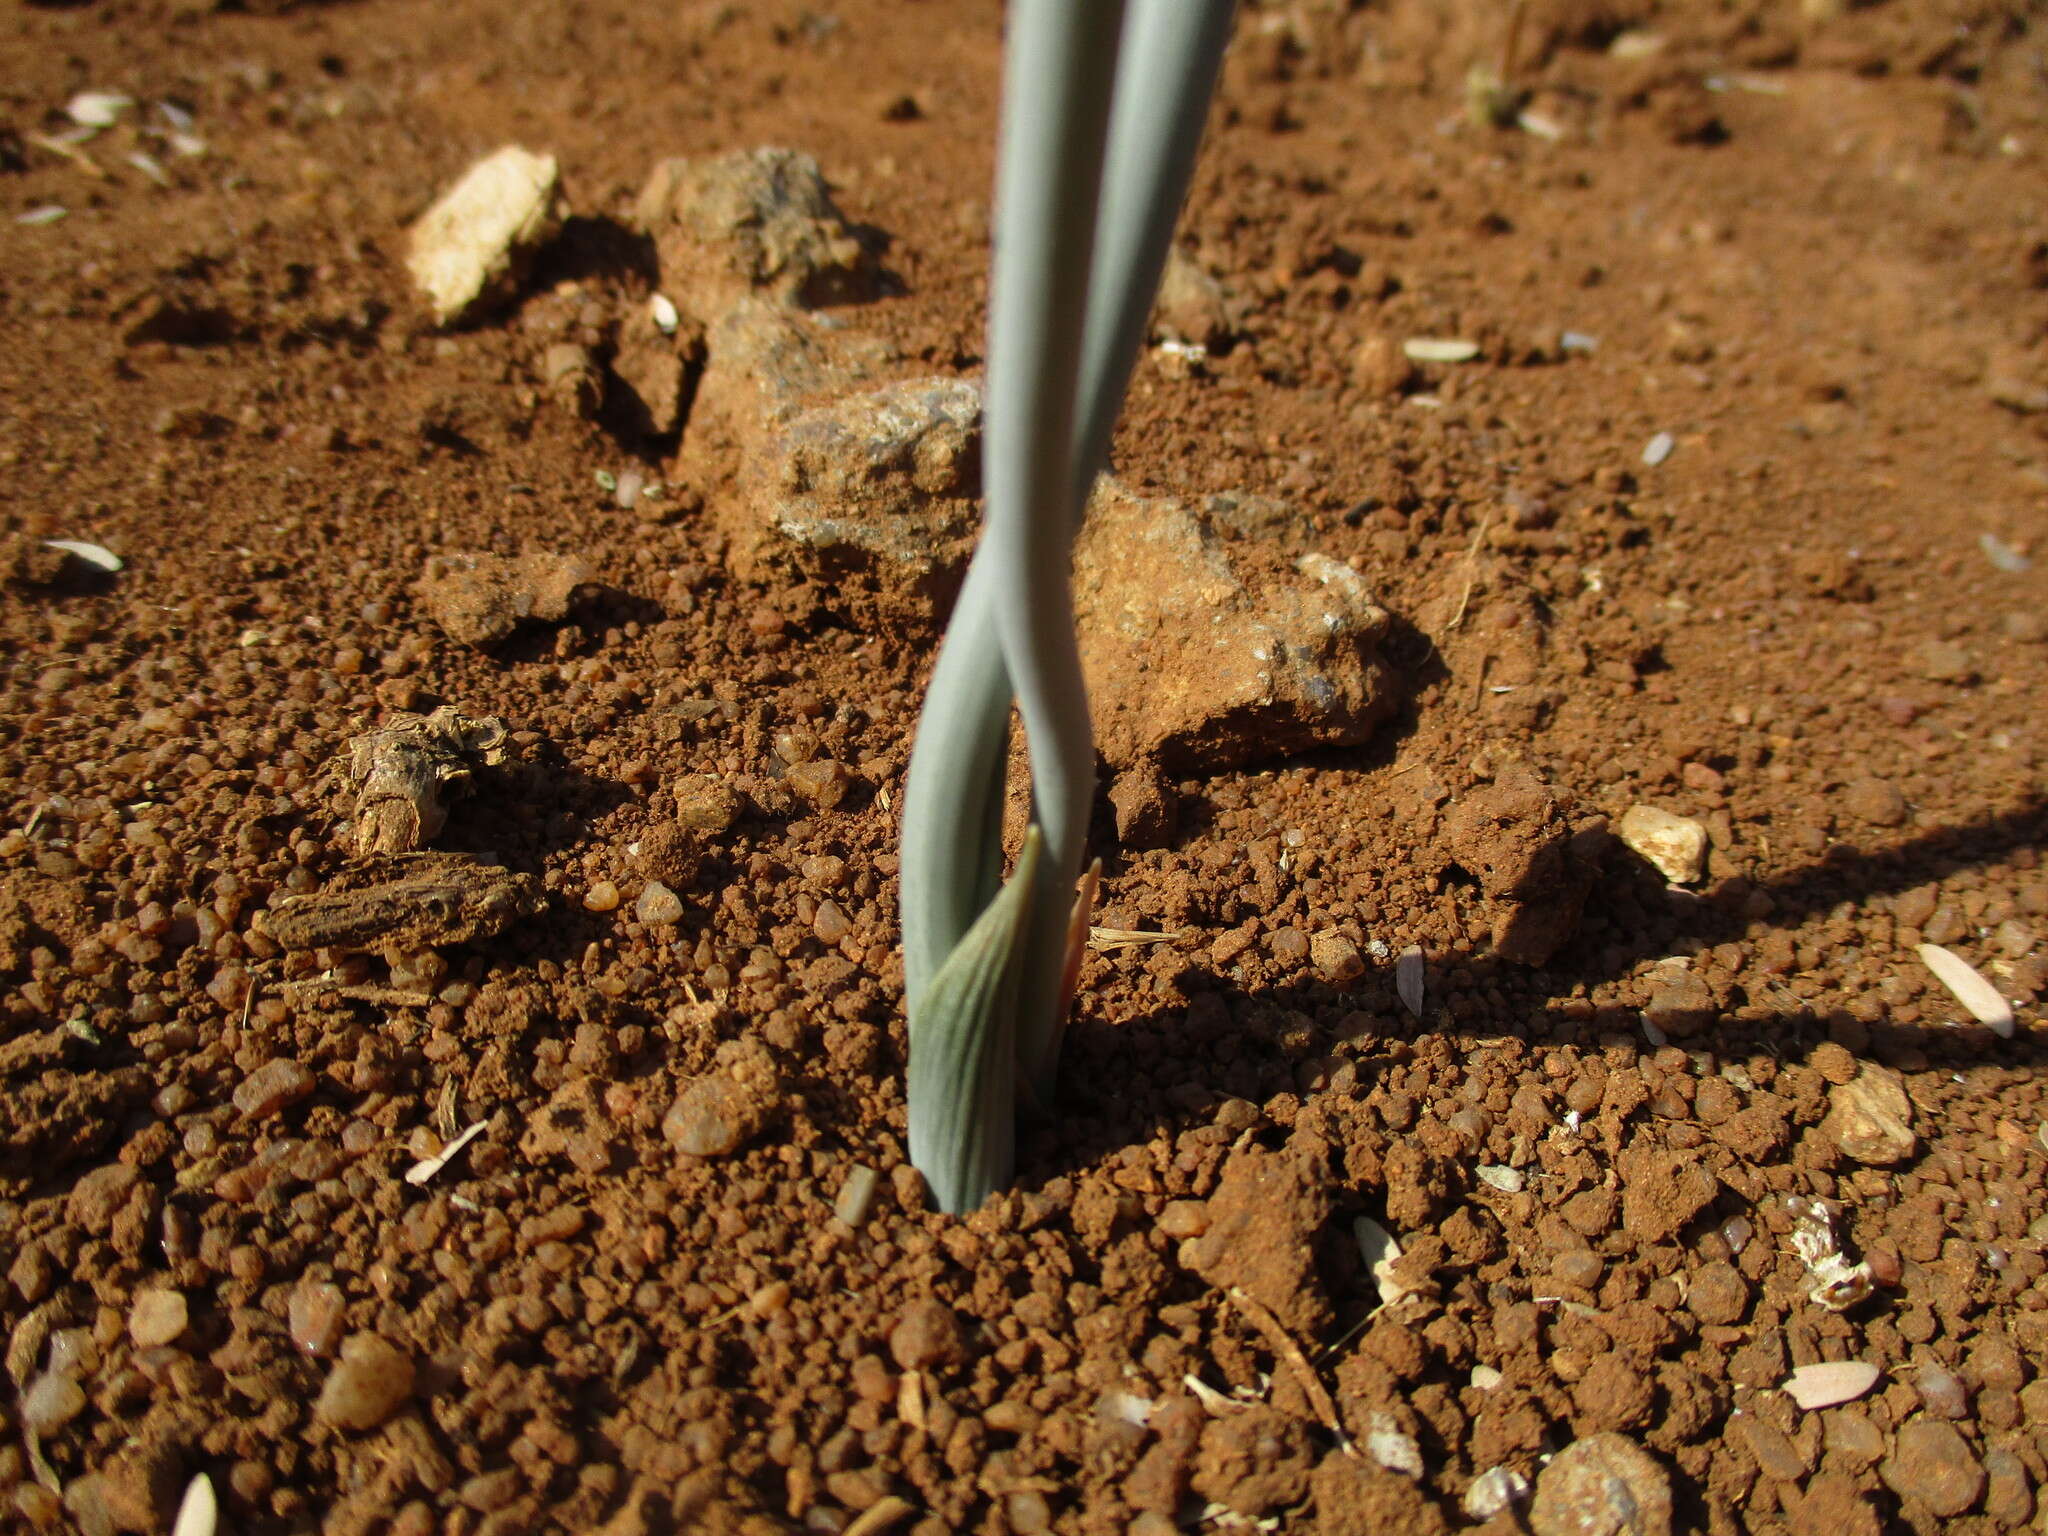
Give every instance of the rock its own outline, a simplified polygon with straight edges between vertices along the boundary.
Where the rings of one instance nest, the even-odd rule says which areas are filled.
[[[1841,1472],[1823,1471],[1808,1481],[1802,1497],[1796,1500],[1787,1499],[1788,1511],[1798,1530],[1830,1536],[1881,1536],[1886,1527],[1875,1508],[1858,1487],[1855,1479]],[[1791,1490],[1781,1490],[1782,1499]]]
[[[1229,301],[1223,285],[1177,245],[1168,254],[1152,319],[1152,334],[1155,339],[1169,339],[1213,350],[1229,340],[1233,327]]]
[[[1720,1015],[1711,990],[1703,979],[1689,971],[1662,974],[1653,983],[1642,1014],[1646,1022],[1671,1038],[1687,1038],[1712,1026]]]
[[[1106,479],[1100,484],[1076,548],[1074,590],[1082,653],[1099,749],[1112,767],[1192,778],[1319,746],[1354,745],[1367,739],[1399,704],[1399,679],[1376,650],[1392,622],[1356,571],[1317,552],[1301,556],[1288,576],[1254,574],[1254,561],[1273,564],[1269,549],[1252,548],[1243,562],[1233,560],[1212,517],[1173,500],[1140,500]]]
[[[1347,986],[1363,975],[1365,968],[1363,957],[1355,944],[1341,933],[1325,931],[1317,934],[1310,941],[1310,961],[1323,980],[1335,986]]]
[[[1299,1503],[1308,1491],[1315,1458],[1305,1425],[1265,1404],[1251,1404],[1242,1411],[1213,1416],[1202,1431],[1191,1485],[1197,1494],[1248,1519],[1258,1519],[1273,1510]]]
[[[1844,791],[1842,801],[1844,808],[1852,815],[1877,827],[1896,827],[1903,824],[1907,817],[1907,802],[1896,786],[1885,780],[1867,777],[1854,780]]]
[[[1296,1338],[1316,1338],[1331,1324],[1332,1308],[1316,1267],[1315,1244],[1330,1216],[1331,1200],[1328,1184],[1287,1154],[1247,1145],[1230,1155],[1207,1206],[1208,1229],[1182,1246],[1182,1261],[1218,1289],[1238,1287],[1271,1310]]]
[[[689,363],[703,343],[695,331],[680,336],[668,334],[648,323],[636,326],[621,341],[610,363],[611,373],[622,387],[623,428],[642,437],[669,437],[680,428],[684,384]]]
[[[749,460],[750,479],[771,501],[757,510],[780,538],[833,564],[884,568],[895,578],[947,576],[963,567],[976,525],[975,497],[979,494],[981,414],[980,392],[971,382],[942,378],[917,378],[841,395],[792,416]]]
[[[1711,1206],[1719,1191],[1719,1180],[1696,1156],[1681,1151],[1660,1149],[1640,1141],[1631,1144],[1618,1159],[1623,1191],[1623,1227],[1640,1243],[1664,1243]]]
[[[702,314],[747,293],[764,292],[781,302],[812,306],[857,302],[877,295],[879,273],[873,255],[834,205],[818,163],[807,154],[767,146],[711,159],[668,159],[656,166],[636,201],[635,221],[655,242],[664,290],[687,298]]]
[[[413,1393],[416,1366],[409,1354],[376,1334],[361,1333],[350,1336],[341,1346],[341,1358],[328,1375],[314,1407],[316,1420],[337,1428],[360,1431],[374,1428],[391,1418]]]
[[[672,788],[676,823],[683,827],[716,835],[728,832],[745,807],[740,795],[721,779],[712,774],[684,775]]]
[[[1582,1439],[1561,1450],[1539,1474],[1528,1519],[1535,1536],[1668,1536],[1672,1525],[1672,1498],[1669,1477],[1660,1464],[1627,1437],[1610,1431]]]
[[[450,638],[469,645],[486,645],[506,638],[522,620],[557,621],[566,615],[577,590],[592,579],[592,572],[583,560],[541,551],[514,558],[467,552],[433,556],[427,562],[414,590],[431,617]]]
[[[606,1110],[599,1084],[588,1076],[578,1076],[559,1086],[545,1107],[530,1120],[519,1141],[522,1156],[536,1161],[564,1156],[582,1172],[596,1174],[608,1171],[614,1159],[613,1117]]]
[[[1675,815],[1652,806],[1638,804],[1628,809],[1615,829],[1622,842],[1656,868],[1672,884],[1685,885],[1698,881],[1703,874],[1707,835],[1702,823]]]
[[[678,1152],[697,1157],[721,1157],[739,1149],[764,1129],[777,1107],[776,1084],[771,1076],[754,1075],[745,1080],[720,1072],[701,1077],[690,1083],[676,1099],[662,1122],[662,1134]]]
[[[103,1233],[142,1182],[140,1171],[130,1163],[112,1163],[93,1170],[80,1177],[68,1195],[65,1214],[73,1225],[87,1232]]]
[[[595,416],[604,399],[603,383],[595,359],[587,347],[571,342],[557,342],[549,346],[543,354],[538,369],[539,377],[551,396],[576,415],[587,418]]]
[[[1933,640],[1924,643],[1912,653],[1919,675],[1935,681],[1968,682],[1974,677],[1974,668],[1968,653],[1962,646],[1950,641]]]
[[[1358,388],[1368,397],[1392,396],[1403,392],[1415,378],[1416,368],[1397,339],[1383,334],[1371,334],[1361,340],[1352,352],[1351,375]]]
[[[1446,847],[1460,866],[1476,877],[1493,910],[1493,945],[1503,959],[1541,967],[1573,935],[1596,870],[1588,845],[1574,840],[1562,806],[1541,780],[1527,770],[1516,768],[1472,792],[1452,810],[1445,827]]]
[[[1995,1523],[2007,1529],[2021,1529],[2034,1517],[2036,1501],[2026,1464],[2013,1451],[2000,1447],[1987,1451],[1984,1460],[1987,1481],[1984,1502],[1985,1513]]]
[[[80,1384],[68,1375],[51,1372],[39,1376],[22,1395],[19,1405],[20,1422],[27,1428],[44,1437],[51,1436],[83,1412],[87,1405],[87,1398]]]
[[[1968,1388],[1957,1374],[1930,1360],[1921,1364],[1912,1377],[1912,1384],[1926,1412],[1931,1417],[1950,1420],[1960,1420],[1968,1417],[1970,1409]]]
[[[1171,842],[1178,825],[1178,802],[1173,790],[1161,774],[1135,769],[1117,778],[1109,795],[1115,817],[1118,840],[1128,848],[1161,848]]]
[[[821,810],[830,810],[838,807],[852,790],[855,776],[844,764],[832,759],[819,759],[789,766],[785,775],[785,783],[807,802]]]
[[[290,1338],[296,1347],[310,1357],[321,1358],[333,1355],[339,1343],[346,1318],[346,1301],[343,1292],[331,1282],[306,1278],[295,1287],[288,1302],[286,1319]]]
[[[114,1530],[149,1536],[171,1529],[185,1485],[183,1458],[176,1446],[163,1438],[146,1437],[108,1458],[92,1482],[90,1495],[106,1525]]]
[[[1748,1310],[1751,1285],[1735,1266],[1724,1261],[1714,1261],[1707,1264],[1692,1274],[1687,1293],[1687,1305],[1700,1323],[1726,1327],[1738,1323]]]
[[[683,903],[673,890],[659,881],[650,880],[644,886],[635,903],[635,915],[641,923],[653,926],[672,926],[680,921],[684,914]]]
[[[239,1113],[251,1120],[268,1119],[311,1096],[317,1084],[313,1074],[297,1061],[287,1058],[274,1058],[254,1071],[239,1084],[233,1093],[233,1103]]]
[[[1367,1460],[1334,1449],[1324,1456],[1311,1477],[1310,1488],[1316,1507],[1312,1530],[1319,1536],[1444,1536],[1451,1528],[1438,1506],[1412,1479],[1384,1470]]]
[[[966,1354],[960,1322],[952,1308],[937,1300],[927,1299],[910,1303],[903,1310],[889,1337],[890,1353],[900,1367],[906,1371],[931,1370],[942,1373],[962,1363]]]
[[[1896,1073],[1873,1064],[1865,1066],[1854,1080],[1830,1088],[1829,1109],[1820,1126],[1821,1133],[1851,1160],[1870,1166],[1889,1166],[1908,1161],[1917,1149],[1910,1102]]]
[[[1920,1416],[1905,1425],[1897,1433],[1893,1453],[1878,1469],[1885,1484],[1903,1500],[1916,1502],[1936,1516],[1945,1518],[1959,1515],[1972,1507],[1986,1490],[1986,1471],[1960,1433],[1945,1421]]]
[[[511,295],[535,252],[558,230],[564,211],[558,201],[558,169],[556,159],[509,145],[473,165],[412,227],[406,264],[415,283],[428,297],[436,322],[444,326],[470,319],[492,304]]]
[[[128,1324],[130,1337],[138,1348],[146,1349],[170,1344],[184,1333],[189,1321],[188,1303],[183,1293],[176,1290],[145,1290],[136,1296],[131,1306]]]
[[[1729,1428],[1736,1441],[1746,1450],[1764,1476],[1778,1483],[1796,1483],[1804,1479],[1810,1468],[1788,1436],[1767,1421],[1753,1413],[1739,1412],[1729,1419]]]

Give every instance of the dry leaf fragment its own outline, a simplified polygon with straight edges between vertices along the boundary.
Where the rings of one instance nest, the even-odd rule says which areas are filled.
[[[447,1143],[437,1155],[415,1163],[404,1175],[406,1182],[416,1186],[423,1185],[430,1180],[470,1142],[486,1128],[487,1122],[479,1121],[471,1125]]]
[[[1781,1387],[1802,1410],[1812,1411],[1845,1403],[1865,1395],[1875,1384],[1882,1373],[1876,1365],[1862,1361],[1841,1361],[1809,1364],[1796,1369],[1781,1383]]]
[[[1414,1018],[1421,1018],[1425,994],[1425,961],[1422,947],[1411,945],[1401,953],[1396,963],[1396,990],[1401,1001]]]
[[[2015,1035],[2015,1016],[2009,1003],[1991,982],[1961,957],[1939,945],[1923,942],[1916,947],[1919,957],[1932,973],[1974,1017],[2001,1037],[2009,1039]]]

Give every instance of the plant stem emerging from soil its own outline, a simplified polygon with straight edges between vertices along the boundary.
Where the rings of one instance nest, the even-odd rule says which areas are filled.
[[[1228,27],[1231,6],[1221,0],[1138,0],[1132,4],[1018,0],[1011,11],[997,188],[998,223],[991,296],[985,459],[986,525],[933,675],[906,785],[901,884],[911,1033],[911,1153],[944,1210],[970,1210],[1008,1178],[1012,1120],[985,1112],[991,1100],[1027,1092],[1041,1108],[1051,1102],[1066,1007],[1071,908],[1095,785],[1094,746],[1073,623],[1069,576],[1072,538],[1103,459],[1187,185]],[[1044,850],[1012,878],[1029,882],[1010,934],[1015,964],[970,957],[969,938],[1001,886],[1001,825],[1012,698],[1020,706],[1030,749],[1034,825]],[[1013,1038],[1011,1052],[969,1052],[1001,1085],[920,1072],[919,1057],[969,1027]],[[957,962],[999,995],[977,996],[947,970]],[[959,1150],[1000,1139],[1000,1154]]]

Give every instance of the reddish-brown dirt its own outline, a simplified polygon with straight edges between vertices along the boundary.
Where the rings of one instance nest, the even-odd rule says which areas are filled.
[[[199,1472],[233,1532],[1079,1531],[1947,1531],[2030,1531],[2048,1465],[2044,786],[2048,528],[2048,110],[2040,7],[1999,0],[1531,3],[1516,34],[1500,127],[1468,109],[1468,68],[1501,68],[1506,7],[1308,0],[1243,13],[1181,240],[1211,279],[1203,357],[1147,352],[1115,448],[1118,474],[1147,496],[1253,491],[1296,509],[1263,559],[1322,553],[1370,583],[1405,703],[1369,744],[1159,784],[1099,816],[1104,927],[1162,935],[1089,958],[1053,1120],[1025,1128],[1017,1187],[965,1220],[933,1215],[906,1163],[894,812],[938,621],[921,586],[889,600],[729,559],[730,486],[583,375],[550,378],[551,346],[622,360],[659,273],[630,216],[656,162],[777,144],[813,154],[887,273],[879,297],[831,313],[928,374],[979,369],[1000,10],[993,4],[207,4],[200,0],[85,0],[0,17],[0,1304],[0,1526],[160,1532]],[[473,160],[507,142],[558,156],[573,217],[507,308],[437,331],[404,271],[405,227]],[[446,704],[509,733],[448,790],[439,864],[371,857],[351,837],[350,742],[386,717]],[[432,558],[481,552],[560,576],[568,609],[472,646],[418,584]],[[1642,803],[1705,828],[1703,877],[1674,888],[1611,834]],[[1923,940],[1953,948],[2019,1005],[2011,1039],[1974,1024],[1917,958]],[[1840,1359],[1881,1371],[1856,1401],[1803,1412],[1780,1387],[1796,1366]],[[1842,1311],[1816,1303],[1807,1199],[1825,1201],[1854,1276]],[[65,104],[86,89],[135,99],[113,128],[76,143]],[[57,559],[54,537],[112,548],[118,575]],[[1376,1276],[1360,1255],[1360,1217],[1405,1250]],[[421,1184],[404,1174],[473,1122],[483,1131]],[[1415,337],[1475,342],[1469,361],[1410,361]],[[598,475],[672,483],[629,512]],[[1396,994],[1399,955],[1424,983],[1419,1017]]]

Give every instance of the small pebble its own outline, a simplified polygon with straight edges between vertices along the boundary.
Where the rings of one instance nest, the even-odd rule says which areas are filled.
[[[247,1118],[254,1120],[269,1118],[310,1096],[317,1084],[313,1074],[297,1062],[287,1058],[277,1058],[270,1061],[249,1075],[235,1090],[233,1100],[236,1109]]]
[[[853,924],[836,902],[828,898],[819,902],[813,922],[813,933],[823,944],[837,946],[852,930]]]
[[[1961,682],[1970,679],[1974,670],[1968,652],[1961,646],[1953,642],[1936,640],[1923,643],[1914,653],[1920,675],[1932,680]]]
[[[719,1157],[736,1151],[764,1127],[769,1107],[764,1098],[727,1076],[716,1074],[697,1079],[682,1091],[663,1120],[662,1134],[678,1152],[698,1157]]]
[[[855,1165],[849,1172],[836,1201],[834,1211],[835,1217],[849,1226],[857,1228],[865,1222],[871,1210],[879,1179],[875,1170],[865,1165]]]
[[[965,1348],[959,1321],[952,1309],[941,1302],[928,1299],[911,1303],[905,1307],[889,1338],[890,1353],[903,1370],[942,1369],[958,1364],[964,1357]]]
[[[1642,461],[1646,466],[1653,467],[1659,466],[1669,458],[1675,446],[1675,440],[1669,432],[1658,432],[1647,442],[1642,452]]]
[[[1348,938],[1339,933],[1326,932],[1315,935],[1310,944],[1310,960],[1318,974],[1332,985],[1343,986],[1355,981],[1364,973],[1365,963],[1356,945]]]
[[[131,1339],[140,1349],[169,1345],[185,1332],[189,1319],[187,1299],[182,1292],[174,1290],[149,1290],[137,1295],[132,1305],[128,1325]]]
[[[1893,1454],[1879,1467],[1882,1479],[1901,1499],[1916,1501],[1937,1517],[1958,1516],[1975,1504],[1985,1489],[1986,1471],[1961,1435],[1949,1422],[1923,1417],[1912,1420],[1897,1432]]]
[[[1912,1106],[1897,1076],[1883,1067],[1865,1066],[1855,1079],[1832,1087],[1829,1094],[1829,1110],[1820,1127],[1821,1133],[1845,1156],[1867,1166],[1890,1166],[1911,1159],[1918,1145],[1912,1122]]]
[[[1527,1520],[1535,1536],[1668,1536],[1672,1528],[1672,1497],[1669,1476],[1660,1463],[1622,1434],[1604,1431],[1566,1446],[1541,1470]]]
[[[819,809],[830,810],[841,804],[852,788],[853,776],[844,764],[831,758],[791,765],[785,779],[792,790]]]
[[[1907,817],[1907,802],[1896,786],[1885,780],[1866,777],[1854,780],[1843,793],[1843,805],[1850,814],[1875,826],[1896,827],[1903,824]]]
[[[308,1279],[295,1288],[288,1303],[287,1322],[291,1341],[305,1354],[315,1357],[331,1356],[337,1347],[345,1321],[345,1298],[339,1287],[329,1282]]]
[[[20,1418],[24,1426],[45,1437],[51,1436],[83,1411],[87,1404],[86,1395],[78,1383],[67,1375],[47,1373],[37,1379],[24,1394],[19,1405]]]
[[[672,926],[679,922],[684,914],[683,903],[673,890],[659,881],[649,881],[643,888],[635,904],[635,914],[639,921],[650,926]]]
[[[602,880],[590,885],[583,898],[583,905],[587,911],[602,913],[615,911],[621,903],[621,894],[616,884],[608,880]]]
[[[315,1405],[315,1417],[323,1423],[345,1429],[368,1430],[386,1422],[412,1394],[416,1369],[409,1354],[377,1335],[364,1333],[351,1336],[341,1347],[341,1359],[328,1376]]]
[[[1969,1412],[1968,1391],[1960,1377],[1940,1365],[1930,1362],[1920,1367],[1913,1377],[1913,1386],[1928,1413],[1940,1419],[1957,1420],[1965,1418]]]

